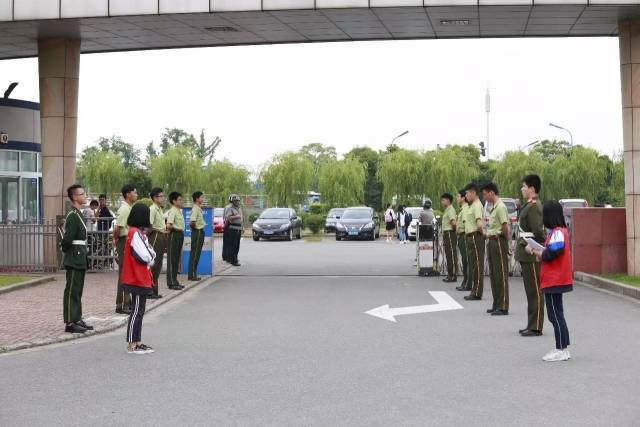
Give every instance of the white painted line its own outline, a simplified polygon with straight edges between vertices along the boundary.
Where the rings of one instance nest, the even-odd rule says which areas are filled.
[[[437,302],[437,304],[394,308],[390,308],[388,304],[367,311],[364,313],[369,315],[393,322],[396,322],[395,316],[403,315],[416,314],[463,309],[464,307],[456,301],[445,291],[429,291],[429,293]]]

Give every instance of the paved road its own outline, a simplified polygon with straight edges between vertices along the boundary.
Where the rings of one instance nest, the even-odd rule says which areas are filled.
[[[0,425],[21,426],[53,425],[272,426],[422,426],[426,425],[521,426],[631,426],[640,424],[640,406],[638,356],[640,352],[640,304],[581,287],[567,297],[567,315],[572,334],[574,359],[563,364],[544,364],[539,357],[554,346],[550,328],[542,338],[520,338],[516,330],[525,324],[524,301],[521,280],[512,280],[512,315],[495,319],[484,313],[489,301],[468,302],[440,280],[415,277],[412,273],[412,248],[380,243],[244,242],[241,260],[245,266],[149,316],[144,329],[144,339],[158,350],[155,354],[137,357],[125,354],[123,332],[44,349],[0,356]],[[465,307],[461,310],[405,316],[392,323],[362,313],[388,302],[392,307],[434,303],[427,291],[446,290]],[[281,273],[316,274],[320,276],[277,276]]]

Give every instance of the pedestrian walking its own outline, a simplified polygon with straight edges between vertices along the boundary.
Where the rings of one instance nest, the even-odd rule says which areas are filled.
[[[527,246],[527,251],[542,261],[540,285],[541,290],[545,297],[548,319],[553,324],[555,339],[555,349],[546,354],[542,359],[548,362],[565,361],[571,358],[568,348],[570,341],[569,333],[564,314],[563,294],[573,290],[573,277],[569,235],[564,216],[562,206],[556,201],[547,201],[543,207],[543,218],[544,226],[550,231],[547,236],[542,250],[537,249]]]
[[[128,217],[128,232],[124,248],[122,276],[122,289],[129,294],[132,302],[132,309],[128,320],[126,340],[128,344],[127,353],[140,355],[154,352],[153,348],[144,344],[141,337],[143,319],[146,307],[146,300],[153,292],[153,279],[151,268],[154,264],[155,253],[149,242],[147,235],[151,230],[150,215],[150,208],[143,204],[135,204],[132,208]]]
[[[105,194],[100,194],[98,198],[99,205],[97,213],[98,220],[97,223],[97,231],[96,235],[98,244],[97,254],[100,258],[99,266],[104,267],[113,267],[112,252],[113,248],[110,247],[109,231],[113,221],[113,214],[107,206],[107,198]]]
[[[184,286],[179,283],[178,276],[184,240],[184,219],[181,211],[182,205],[182,195],[178,192],[173,192],[169,194],[169,199],[171,206],[167,214],[166,226],[168,231],[167,266],[167,285],[169,289],[176,290],[184,289]]]
[[[452,204],[453,200],[453,196],[449,193],[443,193],[441,196],[441,205],[444,211],[441,219],[442,225],[443,247],[445,254],[447,269],[447,277],[443,279],[444,282],[451,283],[457,282],[457,276],[456,272],[458,263],[456,244],[456,221],[457,215],[455,209]]]
[[[463,298],[466,300],[481,300],[483,293],[484,269],[485,243],[483,216],[483,208],[478,195],[478,186],[474,183],[470,183],[465,188],[465,196],[469,205],[465,215],[465,224],[466,244],[468,259],[469,275],[471,282],[471,293]]]
[[[205,237],[205,222],[203,212],[201,207],[204,202],[204,194],[200,191],[196,191],[192,195],[193,204],[190,219],[191,241],[191,248],[189,260],[188,276],[188,280],[195,281],[202,280],[197,275],[197,268],[200,258]]]
[[[116,217],[116,224],[113,231],[113,245],[116,249],[116,253],[118,262],[118,277],[116,303],[116,313],[123,314],[129,314],[130,310],[130,302],[129,295],[122,290],[121,283],[121,279],[122,265],[124,253],[124,247],[128,233],[128,228],[127,221],[132,207],[139,197],[136,189],[132,184],[127,184],[122,187],[121,191],[124,201],[118,210]]]
[[[153,282],[153,292],[147,297],[150,299],[158,299],[163,297],[159,292],[159,278],[162,268],[167,242],[167,234],[163,208],[165,197],[163,190],[158,187],[151,189],[150,196],[152,203],[150,207],[150,221],[151,227],[149,237],[149,241],[155,253],[155,260],[151,270]]]
[[[389,242],[393,241],[393,236],[395,228],[396,228],[395,223],[396,217],[392,206],[387,202],[385,209],[384,216],[386,235],[386,241]]]
[[[87,227],[81,211],[82,207],[86,202],[86,195],[82,186],[76,184],[67,188],[67,195],[73,207],[66,216],[61,244],[63,254],[63,265],[66,271],[66,280],[63,298],[63,319],[65,323],[65,332],[76,333],[83,333],[94,328],[82,321],[82,298],[85,275],[87,268]]]
[[[460,209],[456,221],[457,244],[461,259],[463,280],[460,286],[456,287],[456,290],[461,291],[470,291],[472,288],[471,281],[471,277],[469,273],[468,252],[466,243],[465,222],[466,213],[468,209],[468,204],[466,200],[464,188],[457,193],[457,202]]]
[[[482,188],[483,197],[485,201],[492,204],[489,226],[486,233],[486,237],[488,240],[487,251],[490,273],[490,278],[493,300],[492,306],[486,311],[493,316],[508,315],[509,307],[509,285],[508,281],[509,273],[509,256],[511,252],[510,245],[510,226],[507,207],[499,196],[499,190],[495,183],[491,182],[486,184]]]
[[[405,209],[405,205],[399,205],[397,216],[398,230],[399,235],[398,236],[400,244],[407,244],[406,238],[407,238],[406,234],[407,228],[410,223],[409,216],[408,212]]]
[[[519,331],[523,337],[542,336],[544,317],[544,307],[543,298],[540,288],[540,264],[534,255],[527,253],[526,249],[527,245],[525,238],[531,238],[542,245],[545,238],[545,231],[543,221],[543,209],[538,197],[541,187],[541,178],[537,175],[527,175],[522,180],[521,190],[525,203],[521,208],[519,216],[519,238],[517,244],[515,256],[521,266],[522,274],[527,301],[527,326]]]
[[[240,197],[233,193],[229,198],[229,203],[225,206],[223,215],[224,221],[223,248],[223,252],[222,254],[223,260],[235,266],[240,266],[238,256],[240,245],[242,229],[242,223],[243,219],[242,212],[240,208]]]

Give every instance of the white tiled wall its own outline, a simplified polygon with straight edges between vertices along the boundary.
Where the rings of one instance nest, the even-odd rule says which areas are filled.
[[[314,9],[314,0],[263,0],[263,10],[276,10],[299,9]]]
[[[221,11],[244,11],[261,10],[261,0],[210,0],[210,7],[212,12]]]
[[[61,0],[61,17],[64,18],[91,17],[101,17],[108,16],[108,0]]]
[[[0,0],[0,21],[9,21],[13,19],[13,1],[11,0]]]
[[[160,0],[159,4],[160,8],[160,13],[198,13],[209,12],[209,0]]]
[[[59,19],[60,15],[60,4],[59,0],[20,0],[18,1],[14,1],[14,18],[17,20],[52,19]]]
[[[158,0],[110,0],[110,15],[114,16],[119,15],[133,15],[156,14],[158,13]]]

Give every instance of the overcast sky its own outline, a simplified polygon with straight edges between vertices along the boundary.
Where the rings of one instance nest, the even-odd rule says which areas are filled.
[[[490,157],[540,139],[568,138],[566,132],[547,126],[550,121],[571,129],[575,143],[593,147],[608,155],[622,150],[622,131],[618,47],[617,38],[568,38],[558,39],[429,40],[415,41],[359,42],[211,48],[82,55],[78,138],[79,150],[93,143],[100,136],[118,135],[142,149],[152,140],[158,142],[164,127],[181,127],[197,135],[203,127],[210,138],[217,134],[223,139],[217,157],[252,166],[260,165],[277,152],[297,148],[312,141],[335,146],[341,155],[359,144],[382,150],[397,134],[409,129],[409,133],[396,142],[404,148],[430,149],[439,144],[468,144],[486,140],[485,89],[491,87]],[[5,88],[12,80],[21,82],[11,97],[29,100],[38,100],[37,59],[0,61],[0,82]]]

